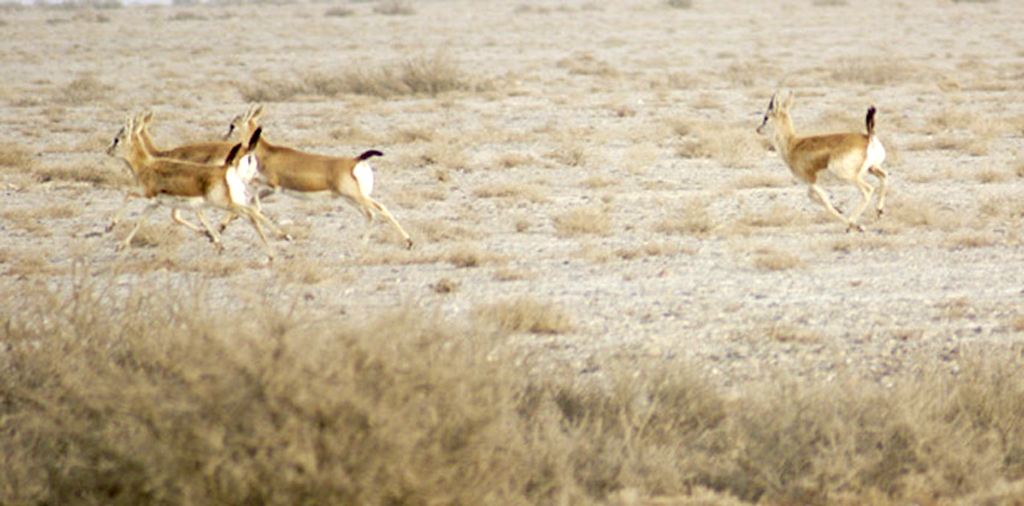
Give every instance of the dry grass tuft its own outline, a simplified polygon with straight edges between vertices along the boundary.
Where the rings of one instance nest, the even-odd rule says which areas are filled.
[[[595,207],[579,208],[558,215],[553,218],[555,228],[557,235],[564,238],[575,237],[588,234],[599,235],[607,235],[611,233],[612,225],[611,219],[603,209]]]
[[[495,327],[504,332],[526,332],[538,334],[563,334],[571,331],[573,327],[570,318],[561,308],[554,304],[541,302],[528,297],[522,297],[514,300],[480,305],[474,309],[474,318],[478,324]]]
[[[450,294],[456,292],[459,287],[459,283],[448,278],[441,278],[436,282],[429,285],[429,288],[434,292],[440,294]]]
[[[75,79],[56,92],[55,101],[62,104],[73,106],[79,106],[86,105],[102,101],[112,94],[114,87],[106,84],[92,76],[84,76]]]
[[[486,263],[497,261],[498,256],[493,253],[479,249],[468,243],[460,243],[449,249],[445,254],[447,261],[457,267],[464,268],[478,267]]]
[[[549,200],[544,194],[541,188],[535,185],[531,185],[518,183],[491,183],[484,186],[479,187],[473,190],[473,194],[477,197],[482,198],[505,198],[515,200],[524,200],[533,203],[543,203]]]
[[[707,210],[708,202],[701,200],[689,200],[668,216],[657,223],[654,228],[657,233],[702,236],[714,229],[714,224]]]
[[[727,399],[680,364],[640,359],[602,361],[600,388],[574,371],[526,375],[519,360],[507,360],[507,332],[565,333],[573,330],[567,314],[552,304],[528,298],[477,306],[468,322],[450,322],[411,307],[367,318],[364,324],[314,318],[275,306],[282,301],[269,295],[230,312],[214,310],[201,280],[173,287],[143,285],[124,293],[124,284],[85,273],[60,292],[27,282],[1,296],[0,335],[4,372],[0,377],[0,449],[8,464],[0,477],[0,502],[7,504],[142,504],[158,498],[169,503],[379,504],[420,503],[499,504],[609,504],[639,498],[653,504],[673,500],[706,504],[871,504],[1004,502],[1019,495],[1024,464],[1024,380],[1019,353],[996,359],[958,355],[957,375],[927,367],[886,387],[850,375],[818,383],[780,377]],[[765,327],[780,345],[818,342],[813,334],[782,324]]]
[[[280,102],[290,100],[299,95],[307,95],[330,98],[345,94],[366,95],[384,98],[408,95],[422,95],[435,96],[450,91],[486,89],[487,84],[475,82],[462,71],[447,53],[439,51],[430,56],[425,54],[409,58],[396,65],[376,68],[350,68],[338,74],[310,73],[298,78],[259,78],[247,81],[239,86],[239,92],[244,100],[252,102]]]
[[[379,0],[373,8],[374,13],[385,15],[410,15],[415,14],[415,11],[410,0]]]
[[[12,143],[0,143],[0,173],[13,170],[20,171],[28,171],[34,164],[31,151],[20,145]]]
[[[802,265],[803,262],[798,255],[768,247],[759,248],[753,252],[753,266],[760,270],[771,271],[779,271],[792,269]]]

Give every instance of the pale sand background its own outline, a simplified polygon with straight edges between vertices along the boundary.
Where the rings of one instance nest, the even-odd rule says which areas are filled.
[[[379,15],[370,3],[0,10],[0,142],[7,166],[0,168],[0,287],[17,292],[41,284],[65,290],[76,260],[98,278],[114,278],[118,286],[200,291],[216,307],[242,312],[267,303],[355,321],[414,305],[461,326],[482,305],[523,297],[561,310],[574,324],[570,333],[511,335],[525,370],[553,367],[598,374],[607,361],[654,358],[695,367],[721,386],[736,386],[777,374],[829,378],[843,371],[881,380],[966,353],[1021,353],[1024,334],[1024,59],[1024,3],[861,2],[832,6],[805,1],[703,2],[682,10],[654,1],[599,3],[452,1],[415,2],[412,15]],[[124,164],[103,154],[125,115],[147,107],[157,112],[152,133],[160,146],[215,138],[255,98],[263,102],[265,134],[270,140],[342,156],[379,148],[376,192],[418,243],[407,253],[394,233],[379,221],[369,247],[361,247],[362,218],[348,207],[278,198],[264,208],[297,236],[295,243],[274,242],[279,258],[268,268],[251,228],[236,224],[227,231],[223,255],[158,211],[149,220],[150,243],[119,255],[113,249],[144,205],[138,201],[113,235],[102,231],[131,182]],[[775,89],[795,90],[794,120],[798,131],[862,128],[867,105],[878,105],[878,130],[888,149],[891,190],[885,218],[864,214],[865,234],[848,234],[817,207],[753,130]],[[298,85],[316,79],[398,68],[404,61],[436,58],[456,68],[465,89],[435,96],[327,94]],[[846,211],[856,202],[853,187],[831,180],[826,187]]]

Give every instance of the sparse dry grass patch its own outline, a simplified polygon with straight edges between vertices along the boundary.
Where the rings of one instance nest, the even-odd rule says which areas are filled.
[[[645,173],[655,166],[658,160],[658,153],[656,147],[650,143],[640,143],[633,145],[626,149],[619,164],[619,168],[624,171],[631,174],[641,174]]]
[[[71,106],[80,106],[103,101],[112,94],[114,87],[104,83],[95,77],[90,75],[86,75],[75,79],[57,91],[55,94],[54,100],[59,103]]]
[[[332,277],[336,274],[332,269],[329,269],[320,263],[303,258],[292,258],[284,262],[280,262],[274,265],[274,273],[276,277],[286,283],[294,283],[310,285],[319,284]]]
[[[533,203],[543,203],[549,201],[542,189],[535,185],[516,183],[492,183],[478,187],[472,191],[476,197],[483,198],[502,198],[518,200],[524,200]]]
[[[586,208],[578,208],[554,216],[553,220],[556,232],[560,237],[567,238],[590,234],[597,235],[608,235],[612,228],[612,221],[604,209],[597,207],[590,207]]]
[[[4,142],[0,144],[0,173],[15,171],[29,171],[34,164],[31,151],[23,146],[14,143]]]
[[[946,231],[956,230],[964,225],[966,217],[951,209],[946,208],[942,204],[919,197],[912,197],[908,195],[901,195],[897,198],[891,198],[887,200],[885,217],[878,224],[883,230],[892,231],[898,231],[904,227],[925,228]]]
[[[438,243],[452,241],[458,241],[483,238],[485,234],[465,227],[442,220],[416,220],[409,223],[410,234],[418,241],[433,243]]]
[[[489,84],[475,81],[464,73],[447,53],[439,51],[431,55],[425,54],[409,58],[395,65],[375,68],[351,68],[336,74],[310,73],[294,78],[259,78],[239,84],[239,92],[244,100],[252,102],[274,102],[287,101],[299,95],[309,95],[323,97],[333,97],[343,94],[368,95],[383,98],[407,95],[422,95],[435,96],[450,91],[486,89]]]
[[[750,174],[745,174],[736,178],[733,183],[733,187],[739,189],[770,188],[775,188],[792,186],[794,178],[790,175],[775,174],[760,172]]]
[[[445,253],[445,257],[446,261],[460,268],[469,268],[478,267],[489,263],[493,263],[500,260],[499,256],[492,252],[480,249],[470,243],[459,243],[448,249]]]
[[[46,237],[51,235],[50,227],[47,221],[77,217],[81,212],[80,206],[73,204],[63,204],[43,207],[5,209],[0,211],[0,220],[4,221],[7,226],[23,230],[37,236]]]
[[[410,0],[378,0],[373,8],[373,12],[384,15],[410,15],[415,14],[415,11]]]
[[[800,325],[776,320],[763,325],[758,331],[765,338],[773,342],[782,343],[810,344],[819,343],[825,338],[821,333],[804,325]]]
[[[770,247],[761,247],[754,250],[752,262],[753,266],[760,270],[771,271],[779,271],[792,269],[803,265],[803,261],[795,254]]]
[[[955,230],[947,236],[943,241],[944,246],[951,249],[958,249],[979,248],[991,246],[1000,242],[1000,236],[990,230],[976,229]]]
[[[766,209],[747,210],[738,218],[737,223],[743,227],[758,228],[781,227],[795,227],[807,225],[812,221],[814,215],[804,210],[799,210],[781,203],[774,203]],[[817,211],[824,213],[819,207]]]
[[[763,154],[763,143],[748,125],[729,124],[716,122],[685,120],[671,120],[672,129],[680,136],[689,137],[676,150],[677,155],[686,158],[709,158],[717,160],[727,167],[749,167]]]
[[[654,228],[658,233],[702,236],[710,232],[715,226],[707,210],[708,202],[702,199],[688,200],[668,216],[657,223]]]
[[[504,332],[526,332],[538,334],[563,334],[571,331],[573,327],[570,317],[556,304],[541,302],[529,297],[521,297],[513,300],[479,305],[473,311],[473,317],[477,324],[485,326],[492,326]]]
[[[872,85],[881,85],[915,81],[922,82],[929,78],[930,72],[901,58],[889,57],[880,57],[877,55],[869,57],[846,57],[835,60],[829,66],[831,73],[830,77],[836,81]]]

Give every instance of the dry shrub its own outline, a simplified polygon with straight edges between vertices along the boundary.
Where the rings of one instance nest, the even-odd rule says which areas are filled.
[[[478,267],[486,263],[493,262],[499,260],[498,256],[491,252],[480,249],[468,243],[460,243],[446,251],[445,256],[447,261],[457,267],[465,268]]]
[[[479,307],[470,322],[446,321],[416,308],[366,316],[365,323],[321,319],[279,309],[280,299],[270,294],[229,311],[214,307],[202,281],[124,290],[124,283],[80,272],[60,293],[26,281],[1,295],[0,448],[7,466],[0,476],[0,503],[9,504],[613,504],[631,497],[645,503],[714,504],[893,504],[1014,503],[1024,475],[1024,379],[1020,354],[958,355],[955,375],[924,365],[919,374],[893,378],[889,387],[851,375],[820,383],[779,376],[726,397],[679,363],[642,359],[602,361],[600,384],[582,379],[576,370],[526,375],[518,360],[504,360],[506,333],[492,330],[495,324],[509,331],[567,332],[571,327],[556,306],[530,299]]]
[[[668,216],[657,223],[654,228],[658,233],[701,236],[708,233],[714,228],[714,224],[707,210],[708,202],[701,200],[689,200]]]
[[[525,296],[514,300],[480,305],[473,310],[474,320],[485,327],[492,326],[504,332],[525,332],[543,334],[563,334],[572,330],[571,319],[558,305],[546,302],[541,302]]]
[[[605,235],[611,234],[612,224],[611,219],[603,209],[595,207],[579,208],[558,215],[553,218],[555,228],[557,235],[564,238],[575,237],[586,234]]]
[[[62,104],[74,106],[86,105],[100,101],[110,95],[115,87],[103,83],[93,76],[84,76],[75,79],[57,91],[55,101]]]

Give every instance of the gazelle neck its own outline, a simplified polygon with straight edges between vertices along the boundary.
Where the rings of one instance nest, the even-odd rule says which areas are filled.
[[[784,159],[788,160],[790,154],[792,141],[795,137],[795,134],[792,122],[788,115],[781,115],[773,121],[772,137],[771,141],[775,149]]]

